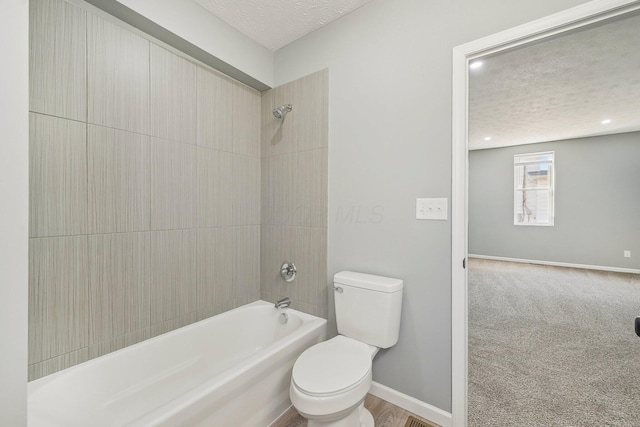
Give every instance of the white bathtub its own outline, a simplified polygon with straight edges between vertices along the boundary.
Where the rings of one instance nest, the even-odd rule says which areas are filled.
[[[288,391],[293,362],[305,349],[326,338],[326,320],[286,308],[289,319],[285,325],[279,322],[280,310],[276,310],[271,302],[258,301],[106,355],[31,382],[28,386],[28,419],[30,427],[53,426],[213,426],[217,427],[246,426],[266,427],[290,406]]]

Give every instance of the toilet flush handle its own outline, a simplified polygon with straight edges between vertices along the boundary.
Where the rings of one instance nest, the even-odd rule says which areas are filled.
[[[344,291],[342,287],[335,286],[334,288],[336,292],[340,293],[344,293],[342,292]]]

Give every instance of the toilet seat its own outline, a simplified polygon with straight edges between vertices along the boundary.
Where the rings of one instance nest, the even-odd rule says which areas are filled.
[[[370,346],[358,341],[342,336],[338,336],[330,340],[320,343],[307,349],[296,361],[292,373],[292,380],[297,389],[310,396],[325,397],[344,393],[359,386],[370,374],[372,366]]]
[[[315,345],[304,351],[294,364],[290,388],[290,399],[300,414],[306,418],[310,418],[326,420],[340,417],[356,408],[361,404],[370,388],[372,380],[372,352],[370,346],[356,340],[339,335],[327,341]]]

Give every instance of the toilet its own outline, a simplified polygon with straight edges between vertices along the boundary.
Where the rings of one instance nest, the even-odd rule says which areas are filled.
[[[387,348],[397,344],[399,333],[403,280],[353,272],[344,271],[334,275],[335,308],[338,336],[310,347],[300,355],[294,364],[290,386],[290,397],[293,405],[300,414],[308,420],[308,427],[374,427],[373,417],[364,407],[364,399],[370,388],[372,380],[372,360],[380,348]]]

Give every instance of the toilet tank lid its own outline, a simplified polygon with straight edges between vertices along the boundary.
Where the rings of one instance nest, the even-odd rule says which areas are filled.
[[[368,274],[348,271],[342,271],[334,275],[334,283],[383,292],[388,292],[388,293],[400,291],[403,287],[403,280]]]

